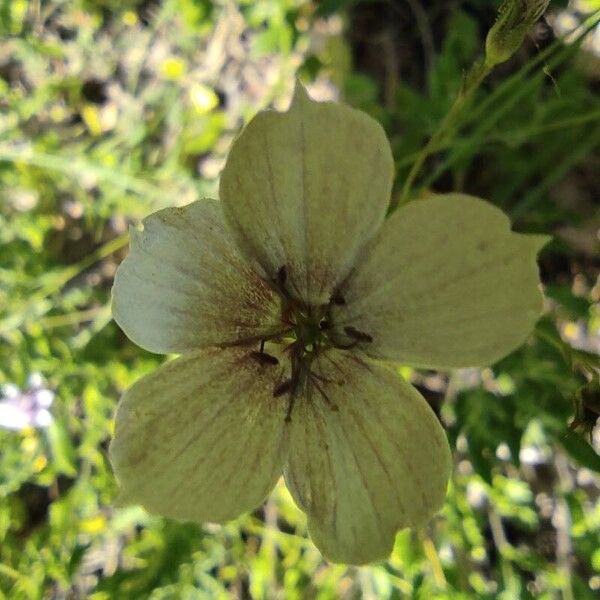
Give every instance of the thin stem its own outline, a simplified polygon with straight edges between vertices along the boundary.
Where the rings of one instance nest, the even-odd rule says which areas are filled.
[[[85,321],[92,321],[106,306],[97,306],[89,309],[73,312],[66,314],[55,315],[43,318],[38,320],[38,325],[45,329],[47,329],[72,325],[77,325]]]
[[[490,505],[488,509],[488,520],[494,544],[498,550],[503,582],[506,589],[510,590],[512,581],[514,577],[514,572],[509,558],[506,554],[510,554],[511,546],[506,537],[503,525],[501,519],[494,506]]]
[[[501,134],[499,133],[483,137],[479,140],[458,141],[454,142],[447,140],[442,144],[440,144],[439,150],[446,149],[451,146],[455,148],[462,149],[469,147],[482,147],[486,145],[495,143],[508,144],[514,146],[518,146],[526,142],[532,137],[558,130],[573,127],[591,122],[600,121],[600,110],[587,114],[566,118],[564,120],[533,127],[530,129],[513,129]],[[396,166],[400,168],[412,164],[414,160],[418,157],[419,152],[414,152],[403,157],[397,161]],[[441,172],[438,168],[433,175],[429,177],[424,185],[428,186],[428,182],[434,181],[440,173],[453,163],[446,161],[442,165]]]
[[[434,544],[430,537],[423,531],[419,531],[419,537],[425,554],[431,567],[433,576],[436,584],[439,588],[444,589],[447,587],[447,582],[441,562]]]
[[[559,451],[556,457],[556,468],[558,480],[555,486],[557,501],[554,516],[552,521],[556,530],[556,559],[558,570],[564,578],[562,585],[562,600],[575,600],[572,584],[572,555],[573,551],[570,532],[572,519],[566,497],[573,490],[573,479],[569,471],[568,461],[563,452]]]
[[[413,185],[426,159],[447,143],[458,123],[461,113],[475,92],[492,69],[484,59],[480,59],[472,67],[464,78],[461,88],[452,106],[436,130],[419,153],[409,172],[404,184],[400,198],[399,204],[406,203],[411,193]]]
[[[550,57],[550,51],[558,47],[553,44],[524,66],[514,75],[499,86],[489,96],[473,107],[469,115],[469,121],[477,124],[468,143],[457,144],[454,151],[449,153],[433,173],[426,178],[422,185],[428,187],[444,172],[464,156],[469,148],[477,146],[485,141],[484,135],[495,125],[527,95],[532,93],[539,81],[540,77],[544,77],[543,73],[534,74],[532,69],[549,57],[546,69],[551,69],[561,64],[573,54],[575,44],[580,42],[591,29],[585,28],[578,36],[573,46],[564,48]],[[494,111],[490,108],[494,106]]]
[[[463,84],[453,104],[440,124],[427,143],[417,155],[406,179],[398,200],[392,201],[390,212],[409,200],[413,186],[427,158],[434,153],[449,145],[453,134],[463,112],[475,92],[493,68],[483,58],[473,65],[465,78]],[[591,21],[586,24],[580,24],[571,31],[569,35],[577,33],[577,38],[570,48],[562,48],[563,40],[557,40],[525,65],[514,75],[478,106],[469,117],[474,121],[479,120],[481,116],[486,114],[501,93],[509,92],[517,85],[540,63],[545,61],[552,53],[558,49],[559,58],[552,61],[552,66],[558,63],[563,55],[572,55],[578,44],[598,23],[597,15],[600,10],[593,13],[590,17]],[[499,115],[493,113],[493,123]],[[440,168],[436,172],[436,178],[443,169]],[[448,168],[448,159],[443,168]],[[435,177],[431,177],[428,180],[429,184]]]
[[[262,535],[261,554],[265,557],[266,569],[265,577],[268,581],[268,585],[270,590],[276,589],[277,579],[275,567],[277,563],[277,534],[279,530],[277,523],[278,513],[278,508],[272,495],[265,504],[264,511],[264,519],[265,527]]]

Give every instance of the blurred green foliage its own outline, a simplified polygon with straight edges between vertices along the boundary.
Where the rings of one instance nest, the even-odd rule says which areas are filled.
[[[581,31],[595,22],[593,1],[577,8],[583,26],[568,43],[552,39],[549,25],[535,32],[513,59],[492,73],[461,120],[453,140],[427,162],[418,189],[461,190],[491,199],[510,214],[517,230],[555,235],[540,259],[548,299],[546,314],[525,346],[487,370],[439,375],[402,369],[440,411],[455,451],[455,471],[444,510],[424,532],[400,532],[390,561],[366,568],[327,565],[307,538],[304,519],[281,484],[262,509],[224,526],[183,524],[147,515],[141,509],[115,507],[117,489],[106,457],[115,405],[123,390],[162,360],[132,345],[111,320],[109,302],[112,277],[127,248],[127,226],[157,208],[216,194],[216,180],[231,140],[252,114],[268,104],[284,107],[297,71],[327,98],[339,87],[343,100],[376,116],[388,130],[398,167],[398,190],[416,155],[451,106],[465,72],[479,55],[497,3],[480,1],[450,3],[272,0],[210,2],[206,0],[75,0],[4,0],[0,1],[0,381],[24,388],[29,375],[39,372],[56,395],[50,428],[0,432],[0,598],[403,598],[595,598],[600,585],[600,468],[590,440],[598,413],[598,357],[600,324],[597,245],[600,143],[599,64]],[[565,3],[556,2],[549,23]]]

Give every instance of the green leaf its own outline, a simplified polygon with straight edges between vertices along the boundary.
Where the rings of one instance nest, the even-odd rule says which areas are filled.
[[[573,430],[567,430],[563,435],[558,438],[559,442],[572,458],[582,466],[594,471],[600,474],[600,457],[589,443],[581,436]]]
[[[75,452],[68,433],[60,422],[54,421],[47,430],[47,438],[49,443],[52,456],[52,460],[53,466],[57,472],[72,477],[76,476],[77,472],[75,464]]]

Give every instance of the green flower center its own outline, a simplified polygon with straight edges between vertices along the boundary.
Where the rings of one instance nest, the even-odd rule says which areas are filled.
[[[296,362],[303,362],[305,358],[307,363],[321,350],[331,347],[346,349],[369,344],[373,341],[372,336],[351,326],[346,326],[342,329],[334,327],[331,311],[333,306],[346,304],[343,296],[337,292],[332,295],[328,304],[319,306],[310,306],[292,296],[286,287],[287,273],[286,267],[282,266],[279,270],[275,282],[283,300],[283,308],[282,319],[290,328],[287,333],[296,340],[292,344]]]
[[[292,335],[295,337],[297,345],[302,348],[304,354],[311,354],[317,352],[320,348],[327,347],[332,345],[327,335],[327,328],[328,322],[325,316],[323,309],[308,309],[291,309],[290,321],[293,325]]]
[[[270,341],[287,345],[284,352],[290,359],[290,368],[289,377],[280,381],[273,389],[273,397],[288,396],[288,408],[285,421],[290,422],[294,403],[300,389],[309,382],[332,410],[338,410],[337,406],[331,402],[322,384],[331,382],[312,370],[312,362],[319,352],[328,348],[348,349],[358,347],[363,347],[373,342],[372,336],[349,325],[339,328],[334,327],[332,316],[332,307],[346,304],[343,296],[337,292],[332,295],[328,304],[317,306],[308,305],[292,295],[286,286],[287,270],[284,264],[279,270],[273,283],[282,297],[282,323],[285,328],[281,333],[265,339],[260,339],[260,349],[251,352],[249,356],[264,366],[280,364],[280,359],[265,351],[265,342]]]

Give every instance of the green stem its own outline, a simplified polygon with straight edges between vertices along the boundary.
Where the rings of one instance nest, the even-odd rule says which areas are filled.
[[[443,589],[447,589],[447,582],[441,561],[436,548],[431,538],[427,535],[425,531],[421,530],[419,533],[419,537],[425,554],[429,562],[432,572],[434,580],[438,588]]]
[[[400,198],[399,204],[404,204],[409,198],[415,181],[426,159],[446,144],[457,126],[461,113],[470,100],[472,96],[492,69],[484,59],[480,59],[472,67],[465,77],[460,90],[452,106],[436,130],[419,153],[409,172],[404,184]]]
[[[439,150],[444,150],[451,146],[460,150],[469,147],[482,147],[493,143],[509,144],[516,147],[520,146],[532,137],[561,129],[565,129],[592,122],[600,121],[600,110],[584,115],[580,115],[552,123],[536,126],[529,129],[515,129],[509,130],[502,134],[499,133],[487,136],[475,141],[458,141],[454,142],[447,140],[442,144],[440,144]],[[403,157],[396,162],[396,167],[400,168],[411,165],[415,161],[420,152],[414,152]],[[452,162],[445,161],[440,167],[441,171],[437,168],[434,174],[428,177],[424,185],[428,186],[430,182],[434,181]]]
[[[572,46],[564,47],[552,56],[550,50],[559,46],[554,47],[555,42],[536,57],[521,68],[517,73],[497,87],[494,91],[469,111],[469,121],[477,124],[467,144],[457,144],[453,149],[437,167],[426,179],[422,185],[428,187],[444,172],[459,160],[465,156],[469,148],[480,145],[486,133],[491,129],[528,94],[532,93],[535,88],[539,83],[539,78],[545,76],[542,72],[534,73],[533,69],[541,63],[546,64],[546,70],[552,69],[564,63],[568,58],[573,56],[576,47],[589,32],[590,28],[586,28],[579,33]],[[548,57],[549,61],[545,63]]]
[[[472,66],[466,77],[459,93],[449,111],[427,143],[418,154],[405,181],[399,200],[392,201],[390,212],[396,209],[398,205],[406,203],[411,195],[413,185],[424,163],[429,156],[450,144],[452,135],[455,131],[462,113],[477,89],[493,68],[485,59],[481,59]],[[560,55],[564,54],[571,55],[576,51],[577,46],[598,23],[597,17],[600,9],[591,15],[589,21],[574,28],[571,34],[577,33],[577,38],[570,48],[564,49],[562,40],[557,40],[525,65],[514,75],[494,92],[469,115],[471,120],[476,121],[488,112],[489,108],[497,101],[498,94],[509,92],[525,78],[538,64],[542,63],[553,53],[558,49]],[[560,60],[560,56],[551,63],[550,67],[555,66]],[[437,169],[436,177],[442,169]],[[430,177],[427,182],[431,182],[434,178]],[[448,166],[446,161],[444,168]]]
[[[39,319],[38,323],[42,328],[47,329],[59,327],[63,327],[73,325],[77,325],[85,321],[92,321],[106,306],[97,306],[89,309],[73,312],[66,314],[55,315]]]
[[[499,559],[503,582],[506,590],[510,590],[514,579],[514,571],[511,563],[510,556],[512,548],[506,537],[501,519],[494,506],[490,505],[488,509],[488,519],[493,541],[499,553]]]

